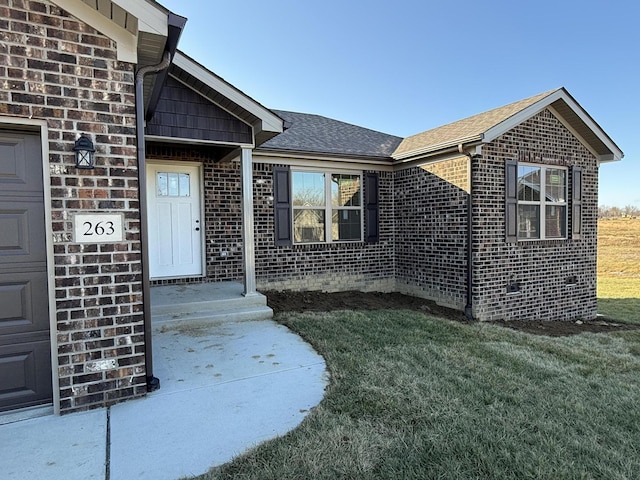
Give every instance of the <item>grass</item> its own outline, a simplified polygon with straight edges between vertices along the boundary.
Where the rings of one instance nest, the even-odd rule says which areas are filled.
[[[325,357],[331,373],[331,384],[323,401],[294,432],[264,444],[201,479],[375,479],[428,478],[446,479],[597,478],[617,479],[640,478],[640,381],[640,332],[629,331],[606,335],[587,334],[557,338],[542,337],[484,324],[462,324],[425,316],[415,311],[380,311],[368,312],[339,312],[316,314],[281,314],[278,320],[309,340]]]
[[[325,358],[332,377],[324,399],[295,431],[266,443],[199,478],[203,480],[226,479],[516,479],[528,478],[579,479],[640,479],[640,331],[556,337],[537,336],[485,324],[462,324],[426,316],[414,311],[381,311],[278,315],[278,320],[308,340]],[[598,282],[599,310],[610,320],[640,323],[640,220],[604,220],[599,225]]]
[[[631,323],[640,323],[640,219],[621,218],[599,220],[598,247],[598,303],[599,311],[608,319],[623,321]]]

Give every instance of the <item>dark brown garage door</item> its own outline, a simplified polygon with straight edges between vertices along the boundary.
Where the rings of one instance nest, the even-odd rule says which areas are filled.
[[[46,263],[45,226],[41,148],[39,135],[0,131],[0,411],[52,402],[52,390],[47,277]]]

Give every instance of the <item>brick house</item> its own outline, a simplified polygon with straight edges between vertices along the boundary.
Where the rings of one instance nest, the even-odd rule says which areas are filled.
[[[0,305],[0,411],[51,403],[56,414],[100,406],[144,395],[153,385],[150,288],[165,285],[241,281],[246,298],[268,289],[397,291],[430,299],[461,310],[478,320],[533,318],[564,320],[595,317],[597,181],[599,163],[622,159],[622,152],[564,88],[555,90],[405,139],[315,115],[269,110],[177,49],[185,19],[148,0],[0,0]],[[95,169],[78,168],[75,151],[83,134],[95,147]]]

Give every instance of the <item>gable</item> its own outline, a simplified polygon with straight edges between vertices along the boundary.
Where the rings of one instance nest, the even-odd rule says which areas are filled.
[[[619,160],[623,157],[622,151],[604,131],[563,87],[501,107],[406,138],[393,153],[394,160],[405,162],[436,155],[449,153],[480,146],[488,143],[523,122],[548,108],[583,145],[601,162]]]
[[[147,136],[207,142],[216,142],[238,144],[252,144],[252,128],[248,125],[228,112],[183,84],[174,78],[169,76],[160,96],[154,116],[147,124],[145,132]]]

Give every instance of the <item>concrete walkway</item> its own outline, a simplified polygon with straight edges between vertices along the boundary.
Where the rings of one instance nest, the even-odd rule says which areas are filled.
[[[0,425],[0,478],[4,480],[44,479],[51,480],[125,480],[138,479],[175,480],[182,477],[202,474],[212,467],[223,464],[261,442],[281,435],[296,427],[313,407],[321,401],[327,382],[325,362],[311,347],[286,328],[270,320],[236,322],[219,322],[205,327],[173,326],[165,324],[154,332],[154,373],[161,381],[161,389],[142,399],[125,402],[112,407],[58,417],[51,415]]]

